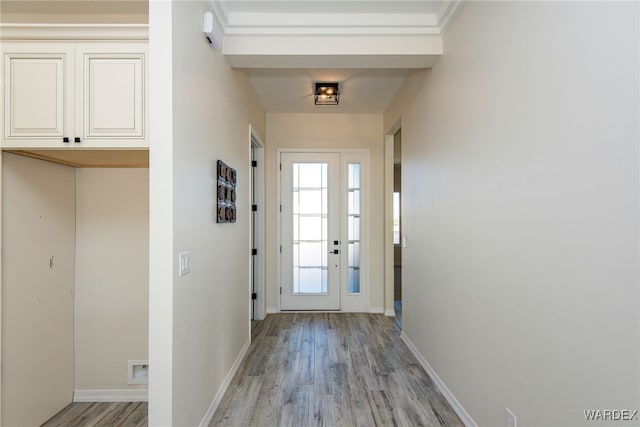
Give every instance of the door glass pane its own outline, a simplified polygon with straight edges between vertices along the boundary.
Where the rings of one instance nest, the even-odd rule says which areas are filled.
[[[323,218],[319,215],[317,216],[311,215],[309,216],[302,216],[298,219],[299,229],[299,237],[296,237],[296,233],[294,230],[294,237],[302,241],[318,241],[322,240]]]
[[[400,192],[394,192],[393,195],[393,245],[400,245]]]
[[[327,198],[328,194],[327,163],[293,163],[293,232],[294,239],[293,244],[293,267],[294,283],[293,290],[294,294],[322,294],[328,292],[328,259]]]
[[[360,277],[359,273],[360,267],[360,169],[360,164],[351,162],[348,166],[348,265],[348,293],[360,293]]]

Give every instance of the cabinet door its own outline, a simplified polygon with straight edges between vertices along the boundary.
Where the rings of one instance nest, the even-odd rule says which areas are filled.
[[[116,148],[147,147],[147,134],[145,101],[146,93],[146,68],[145,64],[147,45],[143,43],[78,44],[76,48],[76,136],[81,137],[81,142],[75,147],[99,147]]]
[[[62,141],[65,136],[73,140],[74,66],[74,48],[71,44],[23,43],[4,43],[2,47],[3,67],[3,129],[2,148],[23,147],[60,147],[70,145]]]

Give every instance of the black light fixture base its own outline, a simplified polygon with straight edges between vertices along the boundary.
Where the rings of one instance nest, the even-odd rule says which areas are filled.
[[[338,105],[340,96],[339,83],[335,82],[316,82],[315,85],[314,97],[314,101],[315,105]]]

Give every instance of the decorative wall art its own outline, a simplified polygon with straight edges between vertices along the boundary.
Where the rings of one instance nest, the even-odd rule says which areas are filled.
[[[217,223],[236,223],[236,187],[237,175],[236,170],[230,167],[220,160],[217,160]]]

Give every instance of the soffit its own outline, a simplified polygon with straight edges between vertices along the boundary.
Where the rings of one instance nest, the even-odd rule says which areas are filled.
[[[233,67],[245,69],[267,113],[383,113],[411,70],[432,67],[443,53],[442,33],[462,4],[462,0],[372,0],[290,0],[286,1],[264,0],[211,0],[212,9],[216,17],[222,39],[222,52],[227,62]],[[339,106],[315,106],[313,102],[313,83],[319,81],[339,81],[341,94]]]

